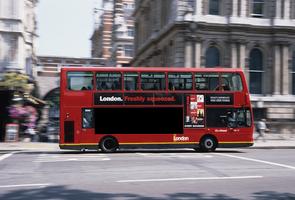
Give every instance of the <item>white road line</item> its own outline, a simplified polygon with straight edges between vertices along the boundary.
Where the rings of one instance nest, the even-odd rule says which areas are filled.
[[[26,184],[12,185],[3,185],[1,186],[0,184],[0,188],[8,188],[23,187],[41,187],[53,185],[50,183],[42,183],[40,184]]]
[[[85,159],[81,160],[75,159],[59,160],[36,160],[32,162],[36,163],[48,163],[63,162],[96,162],[107,161],[111,159],[106,158],[104,159],[96,159],[98,160],[90,159]]]
[[[121,183],[125,183],[140,182],[159,182],[176,181],[182,181],[199,180],[225,180],[242,179],[252,179],[263,178],[263,176],[237,176],[233,177],[199,177],[181,178],[176,178],[158,179],[146,179],[128,180],[120,180],[115,182]]]
[[[272,162],[256,159],[244,157],[231,155],[229,154],[223,154],[215,153],[215,155],[228,157],[235,158],[243,160],[251,161],[255,162],[262,163],[270,165],[277,166],[281,167],[295,170],[295,167],[290,165],[288,165]]]
[[[15,152],[10,152],[12,153],[5,154],[1,156],[0,157],[0,161],[2,161],[7,158],[13,155]]]
[[[185,154],[169,153],[136,153],[136,155],[147,157],[154,158],[197,158],[195,159],[204,158],[210,158],[214,157],[212,155],[210,156],[206,156],[199,154],[200,155],[193,153],[195,154]]]
[[[107,157],[104,155],[56,155],[42,154],[43,155],[39,155],[39,157],[44,158],[84,158],[86,157],[91,158],[96,157],[94,158],[101,157]]]
[[[111,160],[111,159],[104,155],[87,155],[87,153],[84,157],[84,155],[57,155],[41,154],[43,155],[38,155],[40,156],[33,161],[33,162],[38,163],[63,162],[91,162],[102,161],[106,161]]]

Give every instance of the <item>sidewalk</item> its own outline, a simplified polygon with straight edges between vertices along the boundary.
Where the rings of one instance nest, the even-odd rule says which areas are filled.
[[[283,148],[294,148],[295,150],[295,134],[290,135],[278,134],[272,134],[269,133],[265,134],[265,141],[264,141],[260,138],[261,139],[255,141],[253,146],[249,148],[258,149],[271,149],[278,148],[276,149]],[[11,143],[0,143],[0,151],[61,151],[59,147],[58,143],[53,143],[33,142],[15,142]],[[254,138],[258,137],[256,136],[258,135],[254,134]]]
[[[57,143],[52,143],[34,142],[10,142],[12,143],[6,142],[8,143],[0,143],[0,151],[56,151],[60,150],[59,148],[59,144]]]
[[[265,136],[265,140],[264,142],[262,138],[258,138],[260,139],[254,141],[254,145],[251,147],[249,148],[263,148],[267,149],[278,148],[294,148],[295,150],[295,134],[289,134],[271,133],[266,133]],[[258,134],[254,134],[254,138],[256,138]]]

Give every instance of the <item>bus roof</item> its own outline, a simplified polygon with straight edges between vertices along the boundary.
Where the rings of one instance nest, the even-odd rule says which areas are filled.
[[[167,72],[165,71],[172,72],[228,72],[235,73],[233,72],[239,73],[244,71],[240,68],[224,68],[220,67],[210,68],[183,68],[177,67],[179,68],[171,67],[62,67],[61,70],[64,71],[103,71],[108,72],[112,71],[127,72]]]

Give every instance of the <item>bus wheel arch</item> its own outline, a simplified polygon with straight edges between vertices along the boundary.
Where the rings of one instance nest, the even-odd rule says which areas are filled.
[[[218,141],[216,137],[215,136],[210,134],[207,134],[205,135],[201,138],[199,143],[199,147],[202,152],[211,152],[216,150],[214,149],[216,149],[218,145]]]
[[[119,144],[116,138],[112,136],[106,136],[102,138],[99,143],[99,147],[102,151],[106,153],[110,153],[114,152],[118,149],[119,145]]]

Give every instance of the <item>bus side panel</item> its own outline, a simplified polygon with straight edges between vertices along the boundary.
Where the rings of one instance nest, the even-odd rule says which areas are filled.
[[[159,107],[152,107],[148,108],[95,108],[95,130],[96,134],[183,134],[183,109],[180,107],[167,107],[163,108]]]

